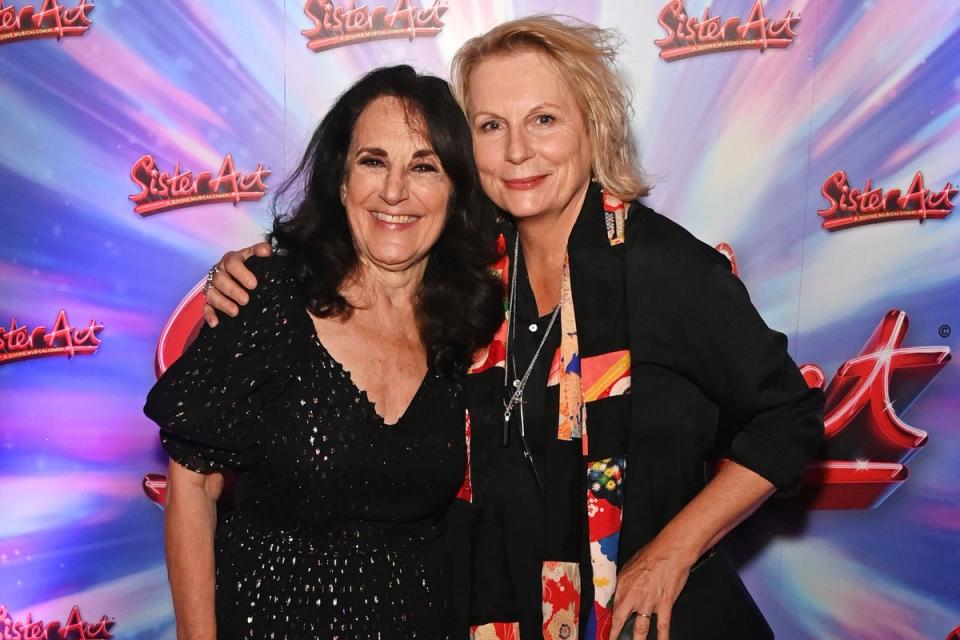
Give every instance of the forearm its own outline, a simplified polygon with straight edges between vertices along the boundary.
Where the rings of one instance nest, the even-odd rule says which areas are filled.
[[[661,531],[657,538],[681,553],[691,564],[725,536],[732,529],[752,513],[775,492],[775,486],[758,474],[739,464],[725,460],[716,474],[703,490],[680,511]]]
[[[178,483],[176,473],[172,473],[165,510],[165,545],[168,574],[172,594],[179,640],[214,640],[216,636],[215,603],[214,535],[216,523],[216,500],[204,485],[185,481],[181,478]],[[193,472],[182,470],[180,474]]]

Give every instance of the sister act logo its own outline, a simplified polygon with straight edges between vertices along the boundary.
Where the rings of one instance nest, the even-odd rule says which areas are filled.
[[[867,224],[896,220],[910,220],[943,219],[951,213],[954,205],[951,199],[959,192],[949,181],[940,192],[927,189],[921,172],[917,171],[905,192],[896,188],[885,191],[882,187],[875,187],[868,177],[863,188],[851,187],[845,171],[837,171],[827,178],[820,191],[829,205],[817,213],[823,218],[822,227],[830,231]]]
[[[65,7],[56,0],[44,0],[39,9],[34,5],[28,4],[18,8],[12,5],[6,5],[0,0],[0,45],[17,41],[47,37],[54,37],[58,40],[68,36],[81,36],[89,29],[91,22],[89,15],[96,8],[92,1],[80,0],[75,6]]]
[[[38,326],[32,329],[25,325],[19,325],[15,317],[11,321],[9,327],[0,327],[0,365],[16,361],[39,357],[61,355],[70,358],[76,355],[91,355],[97,351],[101,343],[96,334],[103,329],[103,325],[95,321],[91,320],[87,326],[75,329],[68,321],[66,312],[61,308],[50,331],[44,326]]]
[[[5,606],[0,605],[0,639],[5,640],[107,640],[113,637],[109,630],[115,625],[115,620],[104,615],[95,623],[85,621],[76,605],[71,608],[65,623],[58,621],[45,622],[41,620],[34,620],[32,614],[28,613],[25,620],[15,620]]]
[[[789,9],[781,19],[770,19],[765,15],[762,0],[756,0],[744,21],[737,17],[723,19],[719,16],[710,16],[710,7],[705,8],[701,17],[688,16],[682,0],[671,0],[660,12],[658,22],[667,35],[653,42],[661,48],[660,58],[669,61],[722,51],[749,49],[786,48],[792,44],[796,35],[794,29],[801,19]]]
[[[140,192],[128,198],[134,202],[134,211],[142,216],[190,206],[223,202],[231,202],[235,205],[242,201],[254,201],[262,198],[268,189],[263,180],[272,173],[260,164],[250,173],[239,172],[235,168],[232,155],[227,153],[215,177],[211,171],[203,171],[195,175],[190,171],[182,171],[179,161],[175,164],[173,172],[161,171],[152,155],[144,155],[135,162],[130,173],[131,180],[140,188]]]
[[[826,396],[825,416],[825,440],[815,462],[807,466],[800,498],[814,509],[859,509],[877,507],[905,481],[909,474],[906,464],[928,441],[928,433],[902,420],[896,407],[910,407],[951,359],[950,348],[945,346],[908,347],[903,344],[909,325],[907,313],[895,308],[885,314],[858,353],[844,362],[828,383],[823,368],[812,364],[802,365],[801,370],[809,386],[823,388]]]
[[[386,5],[371,6],[357,6],[356,0],[350,0],[340,7],[331,0],[306,0],[303,13],[315,24],[312,28],[301,32],[307,39],[307,47],[311,50],[317,52],[348,44],[392,38],[408,38],[436,36],[445,24],[440,20],[448,8],[444,0],[438,0],[430,7],[417,6],[409,0],[397,0],[389,13]]]

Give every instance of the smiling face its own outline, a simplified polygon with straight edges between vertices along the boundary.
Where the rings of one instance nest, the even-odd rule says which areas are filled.
[[[478,64],[470,74],[467,83],[466,109],[473,136],[476,161],[484,190],[496,204],[518,219],[542,215],[576,214],[591,177],[591,144],[583,115],[566,81],[545,55],[533,50],[494,56]]]
[[[452,185],[439,160],[413,114],[408,114],[401,102],[394,97],[381,97],[371,102],[363,111],[356,122],[347,156],[345,178],[340,190],[341,199],[346,209],[348,221],[361,263],[390,271],[404,271],[422,263],[444,228]]]

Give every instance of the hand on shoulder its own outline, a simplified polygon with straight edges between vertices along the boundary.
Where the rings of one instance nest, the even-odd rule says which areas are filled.
[[[259,285],[254,271],[250,268],[255,261],[250,258],[267,258],[272,256],[272,246],[265,241],[236,251],[228,251],[217,264],[219,268],[212,278],[211,285],[206,293],[206,303],[203,309],[204,320],[212,329],[219,324],[218,312],[234,317],[239,313],[239,307],[247,304],[250,300],[248,290],[253,290]]]

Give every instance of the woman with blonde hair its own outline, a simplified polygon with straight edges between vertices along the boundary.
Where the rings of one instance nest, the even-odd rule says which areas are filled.
[[[453,60],[452,84],[472,130],[476,163],[484,191],[505,214],[501,274],[508,286],[506,326],[475,361],[468,380],[474,439],[497,437],[503,445],[482,488],[484,503],[476,534],[472,615],[476,622],[518,622],[521,638],[615,638],[630,618],[633,638],[773,637],[770,629],[717,542],[777,490],[791,490],[822,437],[822,393],[808,387],[787,352],[786,337],[767,328],[724,257],[636,199],[648,192],[628,132],[629,94],[614,70],[617,40],[613,32],[570,19],[536,16],[507,22],[464,44]],[[230,314],[245,295],[228,275],[246,281],[241,259],[257,247],[225,255],[208,302]],[[513,633],[503,624],[477,628],[477,636]]]

